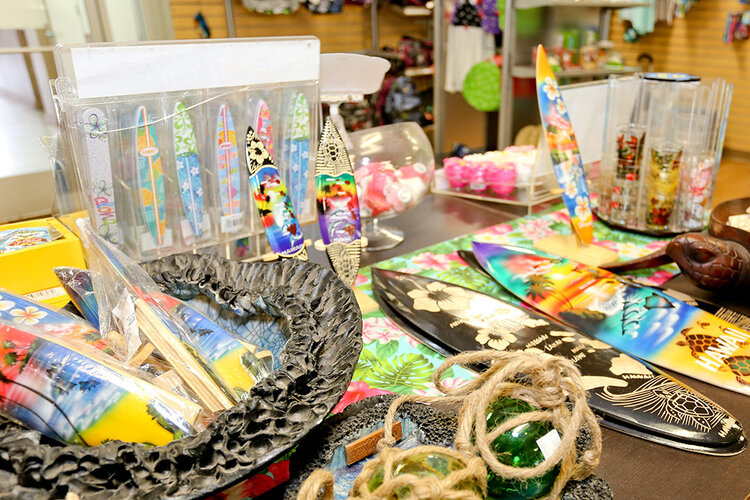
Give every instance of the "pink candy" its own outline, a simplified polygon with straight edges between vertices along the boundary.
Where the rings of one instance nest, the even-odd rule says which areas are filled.
[[[500,196],[509,196],[515,188],[516,184],[517,171],[514,164],[510,163],[503,167],[495,166],[489,169],[486,176],[489,185],[496,194]]]
[[[398,169],[387,163],[370,163],[357,168],[354,173],[359,197],[362,216],[367,217],[374,217],[385,214],[401,212],[415,205],[423,198],[427,191],[433,173],[432,168],[420,163],[405,166]]]
[[[516,166],[513,162],[497,165],[490,161],[469,161],[456,157],[450,157],[443,160],[445,175],[450,186],[455,189],[462,189],[468,186],[469,190],[479,193],[486,191],[488,187],[499,196],[507,196],[514,190],[517,176]],[[518,148],[520,153],[522,148]]]

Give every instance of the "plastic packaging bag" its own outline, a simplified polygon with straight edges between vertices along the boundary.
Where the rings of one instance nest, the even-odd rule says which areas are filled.
[[[204,355],[211,369],[231,386],[241,398],[261,379],[269,373],[273,364],[272,353],[239,339],[181,300],[162,294],[165,304],[186,323],[192,334],[192,339],[197,343],[196,350]],[[68,267],[54,269],[59,279],[74,303],[85,317],[90,317],[98,322],[98,307],[91,277],[90,271]]]
[[[194,432],[193,424],[201,413],[201,406],[158,387],[129,373],[125,366],[92,346],[68,336],[56,336],[29,322],[14,322],[0,319],[0,412],[64,443],[94,446],[110,440],[118,440],[160,445]]]
[[[263,366],[252,353],[239,342],[222,330],[202,339],[200,335],[194,335],[184,318],[178,313],[180,309],[176,300],[163,293],[149,276],[137,264],[93,232],[87,221],[79,219],[77,225],[89,258],[97,302],[108,302],[112,307],[106,310],[99,308],[100,323],[110,321],[117,325],[125,338],[126,350],[126,359],[130,359],[141,349],[151,344],[171,366],[209,412],[217,412],[233,406],[265,372]],[[232,370],[243,367],[246,376],[239,386],[237,376]],[[225,357],[235,362],[225,366],[222,362]],[[245,366],[251,366],[254,370],[248,370]],[[217,345],[224,348],[216,349]]]

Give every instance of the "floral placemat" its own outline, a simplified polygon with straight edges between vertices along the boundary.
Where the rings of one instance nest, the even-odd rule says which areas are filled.
[[[363,317],[363,349],[350,386],[334,410],[336,414],[350,404],[370,396],[389,393],[435,395],[440,393],[431,381],[432,373],[445,358],[409,336],[379,310]],[[458,249],[471,249],[472,240],[533,248],[533,241],[557,234],[571,234],[567,211],[558,204],[546,213],[521,218],[510,222],[489,227],[474,233],[436,244],[420,250],[380,262],[375,267],[417,274],[463,286],[498,297],[515,304],[520,302],[492,280],[469,267],[458,255]],[[629,233],[611,228],[599,221],[594,221],[594,244],[617,251],[622,259],[629,259],[644,256],[664,246],[670,240]],[[634,272],[628,276],[647,285],[661,285],[678,272],[677,266],[671,264],[660,268]],[[461,385],[474,375],[470,372],[456,366],[446,371],[442,384],[448,387]],[[363,268],[357,278],[356,285],[368,295],[372,296],[370,268]]]

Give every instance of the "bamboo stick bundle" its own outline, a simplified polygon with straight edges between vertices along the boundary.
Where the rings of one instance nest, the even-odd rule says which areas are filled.
[[[148,339],[172,366],[176,372],[185,382],[210,412],[219,412],[232,407],[233,403],[213,380],[208,372],[182,342],[171,331],[151,308],[145,300],[138,298],[135,302],[135,309],[139,328]]]

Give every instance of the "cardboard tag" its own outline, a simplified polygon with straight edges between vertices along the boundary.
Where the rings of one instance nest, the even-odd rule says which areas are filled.
[[[373,454],[377,451],[377,443],[384,437],[384,429],[381,428],[345,446],[345,452],[347,465],[349,466]],[[393,436],[398,442],[402,437],[402,426],[400,421],[396,421],[393,426]]]
[[[536,442],[545,459],[549,459],[561,444],[561,439],[559,434],[556,429],[552,429],[552,430],[540,438],[536,440]]]

